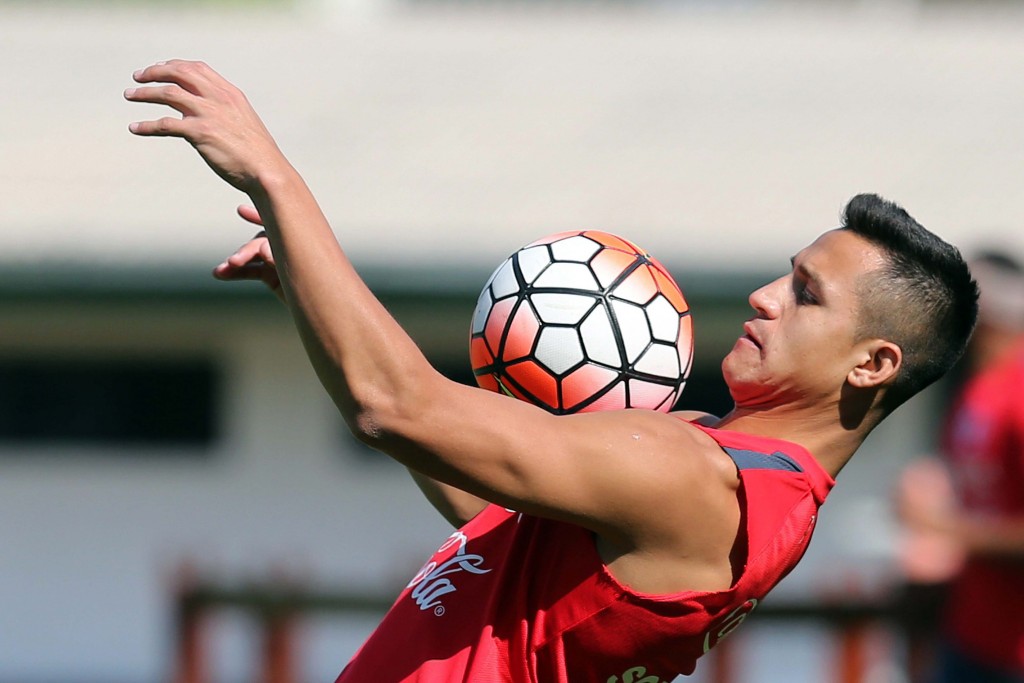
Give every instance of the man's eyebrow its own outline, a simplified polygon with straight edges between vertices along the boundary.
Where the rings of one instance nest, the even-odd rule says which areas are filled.
[[[802,263],[798,267],[796,263],[796,256],[793,256],[789,259],[794,272],[798,272],[805,278],[814,285],[816,289],[820,292],[824,289],[824,284],[823,282],[815,270]]]

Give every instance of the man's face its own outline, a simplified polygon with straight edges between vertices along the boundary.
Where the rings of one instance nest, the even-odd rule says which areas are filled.
[[[737,406],[803,405],[836,399],[850,371],[862,361],[856,349],[859,306],[858,290],[862,275],[883,267],[884,259],[881,251],[865,239],[849,231],[836,229],[825,233],[792,259],[792,271],[752,293],[748,299],[756,314],[744,326],[744,332],[722,363],[724,376]]]

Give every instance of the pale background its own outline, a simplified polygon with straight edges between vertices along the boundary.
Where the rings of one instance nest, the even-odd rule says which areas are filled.
[[[171,670],[171,577],[183,559],[228,582],[263,577],[283,570],[315,585],[392,595],[448,533],[399,468],[353,453],[281,310],[249,294],[222,294],[206,273],[252,231],[231,214],[241,197],[214,177],[183,142],[132,138],[126,124],[154,111],[120,99],[134,69],[171,56],[204,59],[242,87],[319,197],[351,255],[380,287],[473,289],[513,249],[547,232],[583,227],[622,232],[669,264],[685,288],[721,289],[742,304],[746,282],[781,273],[795,250],[832,225],[850,195],[872,190],[903,203],[921,222],[966,250],[995,243],[1024,251],[1019,185],[1024,175],[1023,13],[1016,3],[841,2],[441,3],[313,0],[285,3],[0,2],[0,357],[205,357],[221,368],[219,437],[200,453],[138,454],[125,447],[0,443],[0,681],[148,683],[167,680]],[[778,599],[818,599],[839,593],[881,594],[893,583],[896,534],[887,504],[892,480],[903,461],[929,448],[942,394],[935,390],[902,408],[843,473],[805,563],[778,589]],[[804,628],[784,635],[746,625],[743,681],[825,681],[831,640]],[[331,681],[375,621],[316,619],[307,628],[302,657],[308,681]],[[251,625],[225,616],[213,652],[219,681],[252,679]],[[472,304],[463,313],[410,312],[424,346],[459,357]],[[698,362],[715,364],[740,324],[702,337],[697,311]],[[879,657],[873,681],[901,681],[896,652]],[[771,666],[794,645],[806,656]]]

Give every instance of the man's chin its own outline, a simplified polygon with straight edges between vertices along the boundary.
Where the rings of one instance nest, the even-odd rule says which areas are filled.
[[[751,407],[762,405],[766,399],[766,387],[764,382],[755,377],[749,372],[743,372],[743,367],[729,365],[728,356],[723,363],[723,378],[733,400],[736,408]]]

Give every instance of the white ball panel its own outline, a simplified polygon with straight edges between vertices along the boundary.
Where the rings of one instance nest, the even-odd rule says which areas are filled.
[[[607,312],[602,305],[593,310],[580,327],[580,332],[588,357],[593,361],[615,367],[619,367],[622,363],[615,337]]]
[[[665,409],[666,399],[673,394],[676,389],[672,386],[665,386],[639,380],[630,379],[628,382],[630,407],[653,409],[661,406]]]
[[[678,390],[675,390],[669,394],[662,403],[654,409],[663,412],[669,412],[674,406],[678,397]]]
[[[526,283],[531,284],[536,278],[551,261],[547,246],[539,245],[541,246],[529,247],[524,249],[519,252],[517,257],[521,273]]]
[[[487,319],[493,305],[493,300],[487,287],[481,293],[478,299],[477,305],[472,318],[472,334],[478,334],[483,332]]]
[[[503,263],[496,267],[484,284],[484,288],[488,288],[494,280],[498,273],[501,269],[504,264]]]
[[[531,295],[530,300],[541,320],[546,323],[573,324],[579,323],[596,303],[596,298],[581,295],[558,293],[539,293]]]
[[[654,339],[671,343],[675,343],[679,330],[679,321],[680,315],[672,305],[664,296],[660,294],[646,306],[647,313]]]
[[[619,410],[627,407],[625,393],[625,382],[618,382],[602,396],[586,408],[587,412],[606,410]]]
[[[601,288],[589,269],[585,264],[561,262],[554,262],[536,279],[534,286],[539,287],[572,288],[598,292]]]
[[[676,380],[680,376],[679,355],[674,346],[656,343],[651,345],[635,364],[634,369],[640,372]]]
[[[491,287],[495,299],[501,299],[516,293],[520,288],[515,276],[512,259],[508,259],[502,265],[495,275]]]
[[[635,362],[651,342],[651,338],[646,315],[643,309],[623,301],[612,301],[611,305],[616,316],[625,347],[627,360],[631,364]]]
[[[602,248],[600,244],[584,236],[580,235],[567,238],[551,244],[552,253],[557,260],[585,263]]]
[[[572,328],[558,327],[543,327],[540,333],[535,354],[537,361],[557,375],[561,374],[584,360],[583,351],[576,330]]]

